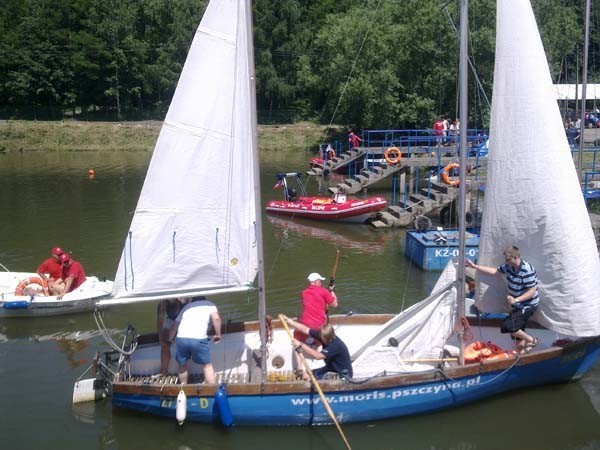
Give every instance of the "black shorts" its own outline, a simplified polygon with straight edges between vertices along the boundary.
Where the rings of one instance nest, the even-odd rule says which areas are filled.
[[[512,333],[516,332],[520,330],[524,330],[528,320],[533,314],[537,308],[535,307],[528,307],[524,309],[518,309],[512,310],[508,317],[504,319],[501,325],[501,333]]]

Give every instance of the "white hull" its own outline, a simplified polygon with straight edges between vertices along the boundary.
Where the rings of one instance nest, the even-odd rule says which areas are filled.
[[[0,272],[0,318],[9,317],[28,317],[51,316],[92,311],[98,301],[108,297],[112,289],[112,281],[107,280],[103,281],[94,276],[88,276],[86,281],[82,285],[59,300],[54,296],[37,296],[15,295],[15,289],[21,281],[30,277],[37,277],[36,273],[18,272]]]

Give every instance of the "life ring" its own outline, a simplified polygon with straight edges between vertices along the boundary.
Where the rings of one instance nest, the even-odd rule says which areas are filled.
[[[396,147],[390,147],[385,151],[384,155],[386,162],[390,164],[396,164],[400,162],[401,158],[401,154],[400,150]]]
[[[414,220],[414,225],[415,229],[419,232],[425,232],[431,229],[432,223],[428,216],[421,215],[417,215]]]
[[[450,171],[454,169],[458,169],[460,167],[459,164],[455,163],[450,163],[442,170],[441,177],[443,181],[447,184],[451,186],[456,186],[460,183],[458,179],[451,179],[449,173]]]
[[[43,291],[44,295],[48,296],[50,295],[47,280],[43,278],[37,277],[30,277],[21,281],[17,286],[14,293],[15,295],[20,296],[24,295],[24,289],[30,284],[37,284],[41,286]]]
[[[475,341],[467,346],[464,351],[464,359],[466,363],[471,363],[484,360],[496,360],[514,356],[515,352],[506,351],[497,345],[491,342],[485,343],[481,341]]]
[[[336,155],[335,150],[331,149],[327,150],[327,159],[329,160],[333,159]]]

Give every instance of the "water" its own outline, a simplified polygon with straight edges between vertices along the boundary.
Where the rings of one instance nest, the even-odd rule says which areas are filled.
[[[173,421],[112,409],[109,401],[71,406],[72,384],[88,367],[95,352],[104,347],[91,314],[52,318],[0,320],[0,448],[13,449],[261,449],[278,445],[290,449],[344,449],[335,427],[291,428],[235,428],[229,430],[189,423],[180,428]],[[56,244],[73,252],[74,258],[80,260],[88,273],[113,278],[122,245],[151,154],[145,153],[105,153],[0,154],[0,262],[12,270],[34,270]],[[600,448],[600,367],[596,367],[582,382],[526,390],[437,414],[361,424],[342,425],[353,449],[589,449]],[[275,315],[281,312],[292,315],[298,312],[300,294],[306,274],[317,270],[328,277],[338,249],[341,254],[336,278],[340,306],[336,312],[393,312],[410,305],[430,291],[437,274],[421,272],[404,257],[404,232],[400,230],[377,231],[367,226],[317,223],[269,217],[264,220],[268,313]],[[262,155],[263,198],[282,195],[272,189],[277,171],[305,169],[307,153],[271,152]],[[105,323],[116,335],[130,321],[141,331],[153,331],[155,324],[154,305],[135,305],[106,312]],[[225,320],[254,319],[257,307],[254,296],[238,295],[215,299]],[[95,179],[88,179],[88,168],[95,168]]]

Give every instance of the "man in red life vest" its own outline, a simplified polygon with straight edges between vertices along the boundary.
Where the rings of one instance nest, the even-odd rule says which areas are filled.
[[[59,247],[54,247],[51,252],[51,257],[43,261],[36,270],[39,276],[47,280],[50,292],[55,294],[55,285],[64,285],[62,278],[62,264],[60,261],[60,256],[65,252]]]
[[[57,299],[60,301],[65,294],[74,290],[86,281],[85,271],[80,263],[72,259],[68,253],[64,253],[59,257],[62,264],[62,278],[64,281],[64,288],[61,292],[57,293]]]

